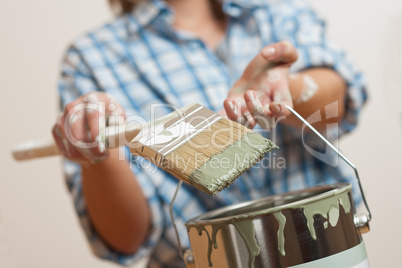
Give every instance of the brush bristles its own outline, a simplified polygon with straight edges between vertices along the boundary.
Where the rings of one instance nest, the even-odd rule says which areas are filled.
[[[171,153],[164,157],[162,168],[181,180],[182,180],[209,194],[213,195],[227,187],[238,177],[256,163],[259,162],[266,152],[276,148],[274,144],[268,140],[247,128],[226,118],[222,118],[207,129],[191,139]]]

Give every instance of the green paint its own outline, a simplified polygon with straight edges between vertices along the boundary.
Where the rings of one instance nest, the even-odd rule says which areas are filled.
[[[206,229],[204,225],[198,225],[194,227],[197,229],[199,236],[203,236],[202,235],[203,230],[206,234],[208,239],[208,258],[209,265],[211,268],[212,264],[211,257],[212,249],[212,245],[213,243],[211,237],[209,233]],[[216,242],[215,243],[216,245]]]
[[[241,138],[241,139],[225,149],[224,151],[211,157],[211,159],[199,168],[193,172],[189,178],[190,184],[196,184],[202,187],[205,192],[215,195],[220,191],[232,184],[234,180],[258,162],[264,157],[265,153],[278,148],[274,143],[258,134],[254,132],[251,132]]]
[[[250,220],[245,220],[237,222],[232,223],[236,228],[241,236],[242,236],[243,240],[245,243],[249,253],[249,266],[250,268],[254,268],[254,265],[255,257],[259,255],[260,253],[260,248],[257,242],[256,237],[254,226],[252,219],[248,219]]]
[[[343,205],[342,206],[346,214],[350,213],[351,207],[350,200],[347,192],[341,192],[336,195],[330,196],[316,202],[303,203],[292,206],[293,209],[303,209],[303,211],[307,221],[307,226],[309,230],[310,234],[314,240],[317,240],[316,233],[314,225],[314,215],[320,215],[327,220],[323,224],[324,229],[328,229],[328,222],[333,228],[337,225],[339,218],[340,214],[340,210],[339,205]],[[286,253],[284,248],[285,242],[284,233],[284,229],[286,221],[286,217],[280,212],[274,213],[274,215],[278,222],[279,226],[278,233],[278,248],[283,257]]]
[[[327,219],[332,227],[336,226],[340,215],[339,205],[341,204],[347,214],[350,213],[351,206],[348,194],[346,192],[339,195],[330,197],[314,203],[304,204],[301,206],[296,206],[293,208],[299,208],[303,209],[306,218],[309,231],[313,239],[317,240],[314,224],[314,215],[320,215],[324,218]]]
[[[328,220],[331,226],[334,227],[336,226],[340,215],[339,206],[335,206],[337,207],[331,207],[331,208],[328,213]]]
[[[280,252],[282,256],[284,256],[286,255],[285,248],[285,243],[284,230],[286,223],[286,217],[282,214],[281,210],[280,212],[274,213],[274,215],[277,220],[279,225],[277,234],[278,240],[278,249]]]
[[[250,220],[236,221],[230,223],[235,226],[243,240],[248,250],[249,254],[249,267],[252,268],[254,267],[254,263],[255,257],[260,254],[260,248],[257,243],[254,225],[251,218]],[[229,224],[225,222],[220,222],[209,226],[213,229],[210,234],[204,225],[195,225],[194,227],[197,229],[199,236],[202,236],[202,233],[205,232],[207,236],[208,240],[208,248],[207,255],[209,266],[212,267],[213,265],[211,258],[212,253],[213,249],[218,249],[217,239],[217,235],[218,231],[222,228],[226,228]],[[225,241],[225,243],[230,243],[229,241]]]

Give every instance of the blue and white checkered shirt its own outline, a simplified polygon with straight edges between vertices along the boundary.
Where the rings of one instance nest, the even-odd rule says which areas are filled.
[[[168,103],[182,106],[196,102],[216,111],[220,110],[231,86],[240,76],[245,67],[264,46],[284,40],[290,41],[298,49],[299,58],[292,68],[292,73],[315,67],[328,67],[339,73],[347,83],[346,112],[338,127],[332,127],[327,134],[332,137],[351,131],[356,125],[360,109],[367,98],[361,73],[357,71],[344,52],[326,38],[324,21],[302,0],[223,0],[223,11],[228,19],[228,30],[223,44],[226,57],[218,56],[201,41],[188,34],[172,29],[173,14],[162,0],[152,0],[139,4],[132,13],[121,15],[113,21],[77,39],[68,50],[62,66],[62,74],[59,86],[62,107],[83,94],[93,91],[108,92],[120,102],[128,115],[138,115],[148,120],[150,116],[150,105]],[[190,247],[184,223],[189,219],[216,208],[269,195],[317,185],[338,182],[351,182],[354,178],[353,171],[342,161],[336,162],[337,157],[328,150],[319,157],[314,157],[306,147],[311,149],[319,146],[315,138],[305,135],[302,142],[302,132],[279,123],[275,130],[263,134],[272,139],[281,148],[270,154],[259,164],[234,182],[232,186],[213,197],[187,185],[181,188],[174,206],[176,221],[183,246]],[[82,191],[80,166],[67,160],[63,162],[68,188],[72,195],[79,218],[94,252],[99,257],[127,265],[146,257],[150,258],[149,267],[185,267],[178,253],[176,240],[168,212],[168,208],[178,182],[176,178],[152,166],[144,165],[145,160],[131,157],[132,168],[148,200],[152,216],[152,227],[147,239],[134,255],[127,256],[113,250],[98,236],[89,219]],[[355,199],[359,199],[359,193],[355,191]],[[163,113],[171,112],[166,108]]]

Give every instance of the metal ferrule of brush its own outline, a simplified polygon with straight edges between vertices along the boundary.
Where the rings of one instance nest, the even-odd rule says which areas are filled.
[[[139,149],[141,155],[149,160],[164,170],[169,169],[165,165],[164,161],[166,156],[173,152],[196,136],[202,132],[207,130],[214,124],[223,117],[198,104],[196,104],[186,111],[178,110],[174,112],[178,115],[164,123],[156,125],[152,123],[144,130],[141,136],[136,142],[140,144],[140,148],[134,148],[134,152]]]
[[[197,110],[192,112],[191,114],[187,114],[183,116],[180,120],[167,128],[168,131],[173,127],[181,122],[183,123],[192,125],[194,127],[194,131],[187,133],[186,132],[179,136],[175,138],[168,144],[156,152],[155,158],[155,162],[160,164],[157,166],[162,165],[165,156],[174,151],[200,133],[208,129],[215,123],[222,118],[219,114],[213,113],[207,109],[201,106]],[[195,121],[196,117],[205,118],[201,122]],[[196,125],[193,124],[196,123]]]

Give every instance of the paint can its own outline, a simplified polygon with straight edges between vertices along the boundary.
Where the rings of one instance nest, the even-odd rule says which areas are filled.
[[[339,184],[321,186],[300,191],[271,196],[214,210],[188,221],[186,225],[191,246],[191,252],[186,254],[193,257],[192,267],[245,268],[250,267],[261,268],[298,267],[320,268],[324,267],[345,268],[365,268],[369,266],[361,233],[368,230],[359,226],[354,203],[351,192],[351,185],[346,183]]]
[[[351,191],[351,184],[346,183],[318,186],[313,188],[271,196],[210,211],[185,223],[190,241],[191,249],[184,251],[178,250],[188,268],[204,268],[208,267],[229,268],[280,268],[284,267],[303,268],[365,268],[369,267],[366,251],[361,235],[369,231],[369,223],[372,217],[370,212],[356,167],[333,145],[292,108],[286,105],[286,108],[323,141],[342,159],[354,170],[357,182],[365,209],[364,213],[357,214]],[[170,214],[178,242],[178,246],[182,249],[173,214],[173,204],[182,183],[180,182],[173,197],[170,207]]]

